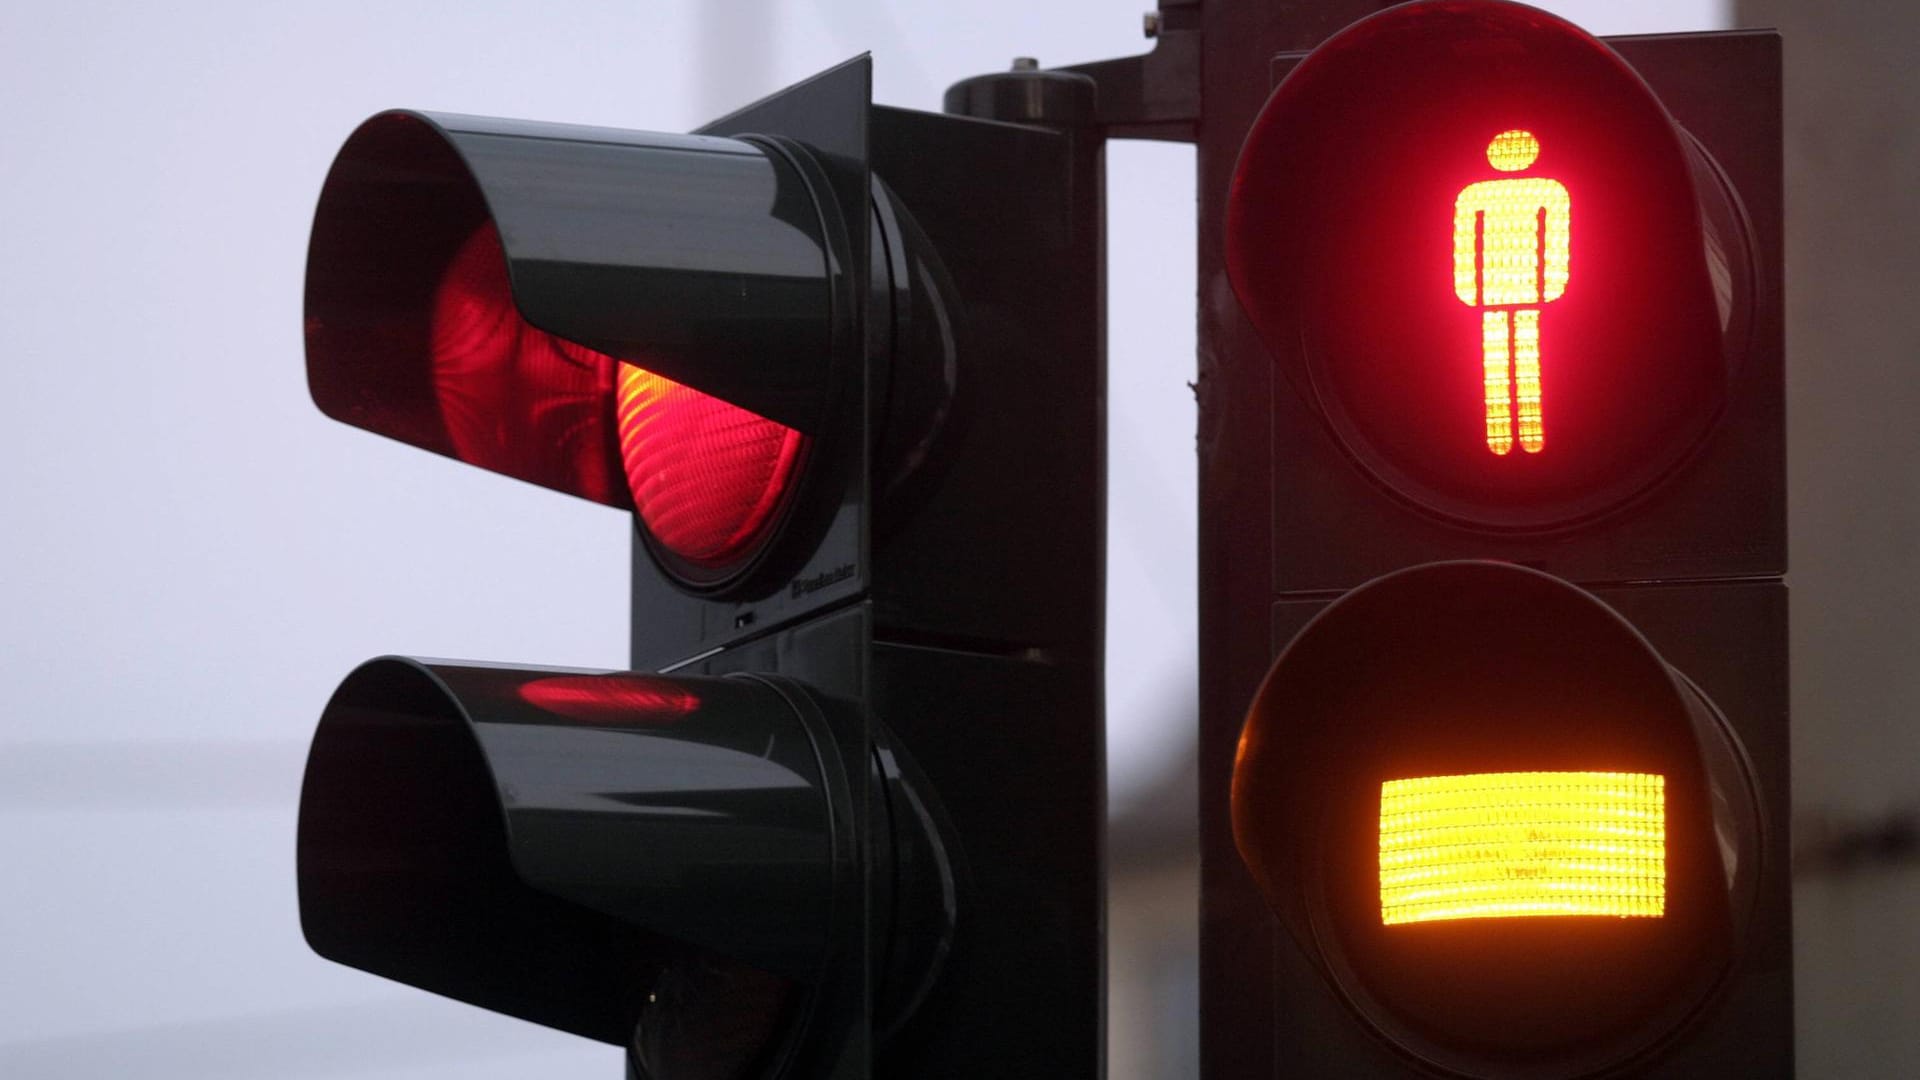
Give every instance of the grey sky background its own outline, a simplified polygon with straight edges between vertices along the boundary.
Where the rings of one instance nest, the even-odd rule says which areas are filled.
[[[306,397],[300,325],[306,234],[318,188],[337,146],[364,116],[395,106],[680,131],[865,49],[875,53],[878,100],[931,109],[948,83],[1031,54],[1052,65],[1143,51],[1138,5],[1118,0],[940,3],[737,0],[571,3],[73,3],[0,7],[0,765],[0,1077],[617,1077],[619,1052],[458,1006],[318,960],[299,938],[292,880],[294,806],[306,740],[327,694],[355,663],[386,652],[619,668],[627,645],[628,520],[619,513],[455,464],[322,419]],[[1109,678],[1114,797],[1122,805],[1191,744],[1194,619],[1192,152],[1187,147],[1120,143],[1111,150],[1112,525]],[[1715,28],[1726,19],[1716,0],[1550,3],[1598,33]]]

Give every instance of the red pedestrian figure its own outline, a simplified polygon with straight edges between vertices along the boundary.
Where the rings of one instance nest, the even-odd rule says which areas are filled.
[[[1487,443],[1493,454],[1506,455],[1513,449],[1517,414],[1519,443],[1526,453],[1539,453],[1544,445],[1541,379],[1540,308],[1564,294],[1570,270],[1570,198],[1564,185],[1550,178],[1517,176],[1473,182],[1458,194],[1454,216],[1454,285],[1460,301],[1483,309],[1482,331]],[[1486,149],[1490,165],[1503,172],[1522,172],[1535,163],[1541,147],[1532,133],[1514,128],[1497,134]]]

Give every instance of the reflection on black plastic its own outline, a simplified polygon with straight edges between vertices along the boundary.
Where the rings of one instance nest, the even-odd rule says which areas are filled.
[[[757,969],[765,979],[806,982],[821,964],[833,884],[827,804],[812,738],[787,699],[759,680],[609,676],[386,658],[366,663],[345,680],[323,714],[310,755],[300,808],[298,874],[303,928],[316,951],[338,961],[459,999],[617,1045],[627,1045],[646,995],[665,972],[704,964]],[[637,710],[623,724],[609,703],[664,683],[700,705],[663,726],[657,709]],[[603,707],[591,726],[576,725],[530,700],[543,697]],[[597,677],[607,684],[602,694],[581,691]]]
[[[519,687],[520,696],[528,703],[553,714],[581,723],[623,726],[655,726],[674,723],[699,708],[700,700],[684,680],[645,675],[557,675],[528,681]]]
[[[1571,1075],[1617,1066],[1672,1031],[1715,987],[1735,957],[1747,902],[1733,895],[1718,836],[1758,840],[1752,828],[1724,830],[1714,790],[1752,789],[1708,703],[1668,666],[1631,625],[1589,593],[1548,575],[1507,564],[1457,561],[1409,568],[1370,582],[1324,609],[1279,655],[1251,705],[1233,770],[1233,839],[1269,904],[1328,979],[1377,1029],[1411,1053],[1476,1076],[1491,1053]],[[1579,918],[1493,919],[1428,924],[1412,935],[1382,924],[1379,847],[1381,782],[1403,777],[1534,771],[1641,772],[1665,777],[1666,914],[1660,919]]]
[[[783,1044],[777,1037],[796,1009],[799,989],[792,981],[714,956],[700,954],[664,968],[651,987],[634,1031],[631,1049],[634,1068],[641,1080],[744,1080],[769,1075]]]
[[[832,304],[820,216],[805,182],[782,157],[746,140],[597,129],[462,116],[388,111],[365,122],[343,145],[322,191],[309,244],[305,309],[309,387],[320,409],[336,419],[512,476],[615,506],[629,506],[613,431],[612,359],[624,360],[804,432],[820,430],[830,394]]]

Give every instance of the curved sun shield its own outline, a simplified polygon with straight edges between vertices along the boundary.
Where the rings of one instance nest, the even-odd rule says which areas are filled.
[[[787,432],[820,431],[833,393],[833,320],[827,234],[814,192],[786,153],[745,139],[659,134],[459,116],[387,111],[365,122],[344,144],[322,189],[309,246],[305,326],[309,386],[317,405],[332,418],[501,473],[617,507],[634,506],[621,457],[615,377],[623,361]]]
[[[352,967],[499,1012],[632,1049],[649,1077],[742,1076],[805,1032],[852,965],[869,963],[851,944],[874,928],[875,1021],[882,1029],[911,1015],[945,965],[957,908],[942,811],[926,777],[859,706],[776,675],[690,676],[530,667],[385,656],[360,665],[336,689],[315,730],[300,795],[296,871],[302,930],[316,953]]]
[[[782,1009],[817,977],[831,946],[829,914],[836,895],[863,886],[834,855],[832,808],[848,798],[819,767],[819,724],[764,680],[599,673],[388,657],[364,663],[343,682],[323,712],[309,755],[299,808],[297,878],[303,931],[315,950],[330,959],[447,996],[617,1045],[627,1042],[653,988],[689,965],[751,976],[757,986],[781,988],[776,1000],[742,1001],[741,1009]],[[739,1017],[757,1028],[766,1017]]]

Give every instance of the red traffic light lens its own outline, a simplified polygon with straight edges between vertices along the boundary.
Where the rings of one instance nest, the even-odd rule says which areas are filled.
[[[799,432],[630,364],[621,363],[617,380],[619,438],[626,476],[637,512],[651,537],[671,553],[701,568],[725,568],[752,554],[777,523],[809,441]]]
[[[454,254],[436,292],[429,353],[442,419],[460,459],[515,476],[555,464],[570,469],[567,486],[583,492],[604,492],[608,479],[598,471],[610,413],[616,416],[625,480],[643,528],[671,554],[703,569],[723,569],[752,554],[774,526],[808,441],[798,432],[716,398],[534,327],[521,316],[513,301],[496,226],[487,221]]]
[[[539,329],[522,318],[513,300],[497,229],[487,221],[459,248],[446,268],[434,298],[429,354],[439,411],[458,458],[480,466],[522,477],[552,467],[568,470],[556,485],[611,502],[602,468],[610,414],[616,415],[625,480],[643,527],[666,551],[700,568],[724,568],[752,554],[776,522],[808,440],[799,433],[716,398]]]
[[[1631,68],[1603,43],[1546,12],[1487,0],[1436,0],[1403,5],[1356,24],[1301,61],[1276,89],[1243,144],[1227,212],[1227,267],[1243,306],[1284,373],[1316,408],[1346,451],[1385,488],[1435,514],[1493,528],[1552,528],[1604,513],[1642,494],[1683,464],[1718,418],[1745,341],[1751,270],[1744,219],[1717,171]]]
[[[826,430],[839,384],[829,237],[809,180],[785,153],[745,139],[619,131],[476,117],[387,112],[369,119],[343,145],[320,196],[308,252],[306,328],[309,385],[316,404],[336,419],[497,472],[635,512],[650,549],[683,587],[728,587],[755,566],[793,499],[811,439]]]

